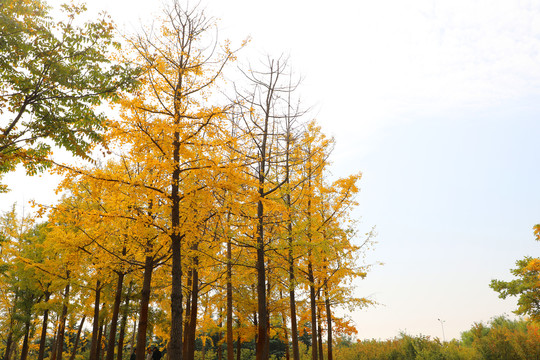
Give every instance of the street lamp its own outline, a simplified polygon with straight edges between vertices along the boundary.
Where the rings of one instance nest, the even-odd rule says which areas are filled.
[[[438,320],[441,324],[443,336],[443,342],[447,342],[445,340],[444,327],[443,323],[446,321],[440,319],[439,317]]]

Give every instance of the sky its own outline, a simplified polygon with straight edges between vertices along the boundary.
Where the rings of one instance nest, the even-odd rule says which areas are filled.
[[[237,43],[251,37],[250,45],[240,53],[240,62],[255,64],[267,54],[275,58],[287,53],[294,71],[305,79],[300,90],[305,104],[313,105],[312,115],[336,141],[332,170],[335,177],[362,171],[360,204],[354,215],[361,220],[360,229],[364,233],[375,227],[377,245],[366,255],[365,262],[373,265],[366,279],[357,282],[357,294],[375,301],[380,305],[348,313],[357,324],[358,338],[391,339],[403,332],[441,338],[458,338],[476,322],[488,322],[492,317],[506,314],[511,317],[517,301],[500,299],[489,286],[491,279],[510,280],[515,261],[525,256],[539,256],[539,244],[533,238],[532,226],[540,221],[540,4],[534,1],[424,0],[333,1],[301,0],[206,0],[203,4],[208,14],[219,19],[219,37]],[[107,10],[125,34],[134,31],[160,12],[162,1],[142,0],[88,0],[89,14]],[[0,210],[5,210],[16,200],[21,207],[27,200],[52,201],[55,179],[49,176],[27,178],[16,172],[4,178],[13,189],[10,194],[0,196]]]

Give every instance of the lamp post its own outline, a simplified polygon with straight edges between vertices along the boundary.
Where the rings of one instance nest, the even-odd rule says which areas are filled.
[[[446,321],[440,319],[439,317],[438,320],[441,324],[443,336],[443,342],[447,342],[445,340],[444,327],[443,323]]]

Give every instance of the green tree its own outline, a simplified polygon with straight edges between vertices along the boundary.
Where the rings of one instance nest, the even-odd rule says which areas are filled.
[[[518,296],[518,308],[513,312],[519,315],[529,315],[534,320],[540,320],[540,258],[526,257],[516,262],[517,268],[511,270],[511,273],[519,278],[510,281],[494,280],[491,281],[490,287],[499,293],[499,297],[504,299],[508,296]]]
[[[105,123],[105,116],[94,109],[104,101],[113,99],[118,89],[133,83],[134,70],[128,65],[112,60],[111,50],[120,46],[114,39],[114,26],[106,15],[95,21],[77,25],[81,13],[85,10],[85,6],[63,5],[64,20],[53,19],[49,14],[50,8],[41,0],[2,0],[0,7],[0,175],[14,170],[16,164],[23,163],[30,175],[47,166],[52,144],[65,149],[78,156],[85,157],[91,145],[101,139],[100,133]],[[7,191],[5,185],[0,185],[0,191]]]
[[[517,268],[511,269],[511,273],[518,278],[512,281],[492,280],[490,286],[494,290],[499,293],[499,297],[504,299],[508,296],[519,296],[518,303],[518,308],[513,312],[519,315],[529,315],[532,320],[536,321],[540,320],[540,258],[527,256],[516,262]],[[535,240],[540,241],[540,224],[533,226]]]

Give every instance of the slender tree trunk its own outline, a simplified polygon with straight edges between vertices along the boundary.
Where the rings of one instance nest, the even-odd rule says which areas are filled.
[[[31,323],[31,317],[32,319],[31,311],[27,315],[26,313],[27,317],[25,321],[24,336],[23,343],[21,351],[21,355],[20,359],[22,360],[26,360],[27,358],[29,347],[29,343],[28,345],[29,340],[29,336]]]
[[[313,268],[311,258],[308,262],[308,274],[309,286],[310,298],[311,318],[312,352],[312,360],[319,360],[318,357],[317,324],[316,303],[316,295],[315,290]]]
[[[93,324],[93,328],[91,342],[91,348],[89,358],[89,360],[97,360],[98,358],[97,353],[98,355],[98,345],[99,325],[100,303],[100,298],[102,286],[101,287],[101,282],[99,279],[96,281],[95,296],[94,307]]]
[[[288,225],[289,241],[289,255],[288,253],[289,261],[289,301],[290,307],[291,329],[292,344],[293,354],[293,360],[300,360],[299,346],[298,339],[298,331],[297,320],[296,307],[295,290],[296,284],[293,252],[292,235],[292,223],[290,220]]]
[[[242,345],[240,333],[239,332],[237,339],[237,347],[236,360],[241,360],[241,347]]]
[[[269,357],[269,350],[268,317],[266,286],[265,248],[264,243],[264,225],[263,220],[264,210],[262,201],[259,200],[257,213],[258,217],[257,234],[257,257],[256,261],[257,279],[258,312],[258,326],[256,352],[256,360],[267,360]],[[262,189],[260,192],[262,198]]]
[[[333,360],[333,343],[332,326],[332,322],[331,307],[327,289],[326,288],[325,295],[325,304],[326,308],[327,326],[327,360]]]
[[[198,300],[199,286],[198,269],[197,271],[198,263],[198,256],[195,256],[194,261],[194,265],[192,273],[193,275],[192,285],[192,289],[191,293],[192,297],[191,304],[192,308],[190,312],[191,317],[190,318],[189,323],[188,348],[187,360],[194,360],[195,342],[196,328],[197,324]],[[196,243],[193,250],[197,250],[197,245]]]
[[[131,346],[132,352],[135,352],[135,340],[137,332],[137,319],[134,320],[132,336],[131,341]]]
[[[65,328],[67,317],[67,313],[68,309],[67,307],[69,299],[70,289],[70,284],[68,283],[65,288],[64,294],[64,298],[62,310],[62,314],[60,320],[57,342],[57,355],[56,360],[62,360],[64,344]]]
[[[222,332],[223,331],[219,330],[217,336],[218,334],[217,351],[217,358],[218,360],[222,360],[223,356],[222,357],[223,349],[221,342],[222,338]],[[221,329],[223,324],[222,322],[223,318],[222,320],[223,309],[221,307],[219,310],[219,317],[220,321],[218,325],[219,327],[219,329]]]
[[[80,341],[80,337],[82,330],[86,317],[86,315],[84,315],[79,325],[75,341],[73,346],[72,353],[70,357],[70,360],[75,360],[76,355],[78,347],[79,341]]]
[[[289,335],[287,329],[286,322],[286,318],[284,314],[282,314],[283,327],[284,331],[285,344],[286,352],[286,360],[290,360],[290,352]]]
[[[232,242],[230,237],[228,237],[227,242],[227,279],[226,290],[227,312],[226,316],[227,338],[227,360],[234,360],[233,328],[233,306],[232,283]]]
[[[13,342],[13,332],[11,328],[10,329],[7,337],[5,350],[4,353],[4,360],[10,360],[11,355],[11,351]]]
[[[317,335],[318,333],[318,342],[319,350],[318,352],[319,356],[319,360],[324,360],[323,358],[324,356],[322,338],[322,326],[321,315],[321,311],[319,306],[317,306],[317,316],[318,330]],[[318,299],[320,299],[320,296],[317,296]]]
[[[103,318],[100,323],[98,335],[98,341],[97,354],[96,352],[97,359],[101,360],[102,350],[103,349],[102,344],[103,335],[104,325],[105,320]]]
[[[101,344],[102,346],[100,356],[100,360],[105,360],[106,352],[108,351],[107,348],[107,344],[105,340],[106,339],[107,339],[110,328],[108,323],[106,319],[104,319],[103,322],[103,332]]]
[[[123,312],[120,329],[117,351],[117,360],[123,360],[123,355],[125,335],[128,318],[129,312],[129,304],[131,295],[132,287],[132,282],[130,282],[127,293],[125,297],[125,302]],[[133,353],[133,348],[132,351]]]
[[[121,272],[118,273],[117,285],[115,294],[115,298],[113,306],[112,318],[109,333],[109,335],[106,360],[114,360],[115,345],[116,339],[117,326],[120,309],[121,299],[123,287],[123,281],[125,274]],[[125,247],[122,254],[125,255]]]
[[[171,329],[169,345],[169,360],[182,360],[183,340],[182,328],[183,324],[183,315],[182,272],[182,253],[181,249],[182,237],[180,233],[180,197],[179,193],[180,169],[180,133],[176,129],[173,134],[173,155],[174,167],[171,182],[171,230],[172,268],[171,313]],[[178,108],[182,102],[181,93],[183,77],[179,75],[175,97],[175,114],[174,123],[177,127],[180,123],[180,113]]]
[[[14,341],[13,340],[13,329],[15,325],[15,320],[16,306],[19,296],[19,290],[17,287],[15,290],[15,296],[12,309],[10,316],[9,327],[9,332],[7,337],[5,350],[4,353],[4,360],[10,360]]]
[[[191,318],[191,310],[192,288],[193,274],[194,268],[188,271],[187,282],[187,290],[188,292],[186,298],[186,313],[184,319],[183,347],[183,356],[185,360],[188,356],[189,332],[189,326]]]
[[[146,256],[143,277],[143,284],[141,294],[138,330],[137,335],[136,356],[136,360],[145,360],[146,352],[146,334],[148,326],[148,312],[151,287],[151,281],[153,269],[153,258],[150,256]]]
[[[49,308],[47,307],[44,311],[43,317],[42,328],[40,339],[39,349],[38,354],[38,359],[36,360],[42,360],[44,359],[46,343],[47,330],[49,313]],[[45,293],[45,298],[44,303],[48,303],[51,293],[47,291]]]
[[[57,354],[58,341],[60,325],[59,318],[58,318],[56,322],[56,327],[53,340],[53,344],[51,354],[50,360],[56,360]]]

